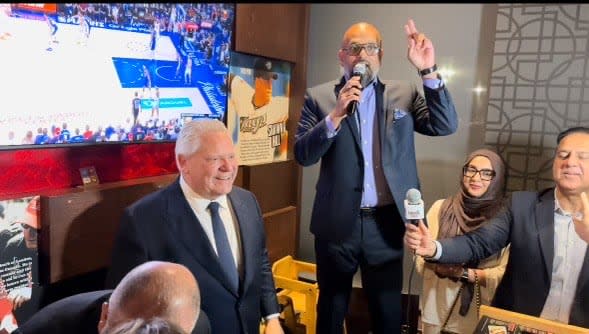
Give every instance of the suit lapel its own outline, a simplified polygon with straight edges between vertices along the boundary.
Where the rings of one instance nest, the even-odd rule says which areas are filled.
[[[255,253],[255,241],[253,238],[257,233],[255,225],[253,226],[254,219],[251,215],[251,206],[249,209],[243,199],[234,192],[232,191],[227,195],[233,209],[239,228],[241,243],[241,248],[243,272],[243,276],[241,284],[242,288],[241,287],[242,294],[245,292],[247,287],[251,284],[254,274],[250,259],[254,259],[258,257]]]
[[[573,305],[572,310],[577,310],[578,308],[583,309],[581,305],[585,302],[583,300],[589,293],[589,245],[586,250],[583,262],[577,283],[574,301],[573,300]],[[578,312],[571,312],[571,316],[573,314],[578,314]],[[574,319],[577,321],[579,319]]]
[[[352,136],[356,145],[357,149],[361,149],[359,132],[358,129],[358,125],[356,122],[356,116],[350,117],[350,116],[345,118],[343,122],[343,126],[347,126],[349,130],[352,134]],[[340,83],[335,86],[334,91],[336,102],[339,95],[340,90],[342,89],[345,84],[346,80],[345,81],[345,76],[342,76]]]
[[[385,111],[383,102],[384,94],[384,86],[378,79],[374,87],[375,91],[375,95],[376,111],[377,122],[379,126],[379,133],[381,152],[381,156],[384,156],[385,152],[386,144],[384,146],[385,138],[392,138],[392,133],[386,134],[385,135],[387,129],[391,129],[391,133],[392,131],[392,127],[387,127],[389,120],[388,115]]]
[[[538,232],[539,243],[545,266],[545,269],[550,282],[551,281],[554,253],[554,188],[551,188],[541,195],[540,200],[536,205],[535,216],[535,221]]]
[[[578,297],[582,296],[582,294],[585,290],[589,288],[588,283],[589,285],[589,247],[588,247],[585,253],[584,261],[582,267],[579,277],[577,286],[576,295]]]
[[[183,248],[206,270],[219,281],[221,282],[226,289],[237,295],[237,292],[232,289],[221,267],[216,254],[213,249],[207,236],[201,225],[183,194],[177,179],[170,189],[170,195],[167,207],[170,226],[174,235],[178,237]]]

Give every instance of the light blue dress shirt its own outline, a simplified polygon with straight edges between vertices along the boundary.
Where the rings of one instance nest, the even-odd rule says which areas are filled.
[[[375,163],[374,150],[374,130],[379,128],[376,125],[376,106],[375,85],[378,80],[375,79],[362,90],[357,110],[352,116],[359,130],[364,162],[364,170],[363,191],[361,203],[361,207],[375,207],[385,205],[392,204],[393,200],[389,192],[384,191],[384,185],[377,185],[375,174],[375,168],[383,168]],[[338,132],[333,123],[329,114],[326,118],[326,132],[328,138],[334,137]],[[443,86],[443,81],[440,79],[424,79],[423,82],[425,86],[432,89],[436,89]]]

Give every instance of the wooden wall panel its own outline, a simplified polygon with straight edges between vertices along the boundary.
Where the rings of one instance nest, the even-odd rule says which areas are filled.
[[[306,23],[308,15],[308,5],[296,4],[237,4],[235,38],[235,51],[262,55],[285,60],[295,63],[299,63],[299,54],[302,48],[306,48],[306,40],[300,39],[301,35],[306,34]]]
[[[285,256],[294,254],[292,250],[297,248],[296,239],[296,235],[298,234],[297,213],[296,215],[297,208],[293,206],[289,206],[263,215],[266,231],[269,258],[271,263]]]
[[[87,189],[75,189],[65,193],[60,193],[41,197],[42,217],[42,225],[40,241],[40,248],[43,283],[52,283],[109,266],[113,242],[124,208],[146,195],[168,185],[176,179],[175,173],[164,176],[147,178],[101,185]]]
[[[261,209],[264,213],[290,206],[297,206],[297,176],[298,166],[296,162],[292,160],[287,161],[253,166],[242,166],[248,183],[243,186],[255,194],[260,204]]]

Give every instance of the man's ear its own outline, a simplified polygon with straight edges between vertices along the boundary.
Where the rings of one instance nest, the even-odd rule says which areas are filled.
[[[337,56],[339,63],[339,65],[343,67],[344,65],[344,60],[346,56],[346,52],[340,49],[338,52]]]
[[[186,163],[186,156],[182,154],[178,154],[176,159],[177,161],[177,167],[180,172],[185,173],[186,173],[185,167]]]
[[[106,301],[102,304],[101,309],[100,319],[99,322],[97,326],[98,330],[98,333],[101,333],[104,328],[105,327],[108,315],[108,309],[109,305],[107,301]]]

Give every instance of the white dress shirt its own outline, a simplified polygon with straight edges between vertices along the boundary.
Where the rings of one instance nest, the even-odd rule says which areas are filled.
[[[556,196],[556,188],[555,191],[554,232],[555,230],[554,245],[554,254],[551,284],[548,296],[545,303],[540,317],[547,319],[561,322],[566,324],[569,320],[571,308],[576,295],[577,285],[587,247],[587,243],[581,239],[575,230],[571,214],[563,210],[560,205]]]
[[[243,277],[243,264],[241,250],[241,240],[237,220],[226,195],[224,195],[214,200],[219,203],[219,213],[225,229],[240,277]],[[214,251],[218,256],[212,225],[212,220],[208,206],[211,201],[200,196],[193,191],[180,175],[180,186],[184,195],[190,206],[205,232]],[[265,316],[265,321],[279,317],[279,312]]]
[[[218,255],[214,236],[211,215],[208,206],[211,201],[200,196],[191,189],[185,181],[180,175],[180,186],[184,195],[190,206],[205,232],[214,251]],[[231,207],[226,195],[224,195],[214,200],[219,203],[219,213],[223,223],[231,249],[240,276],[242,276],[242,266],[241,245],[239,232],[239,228],[233,215]]]

